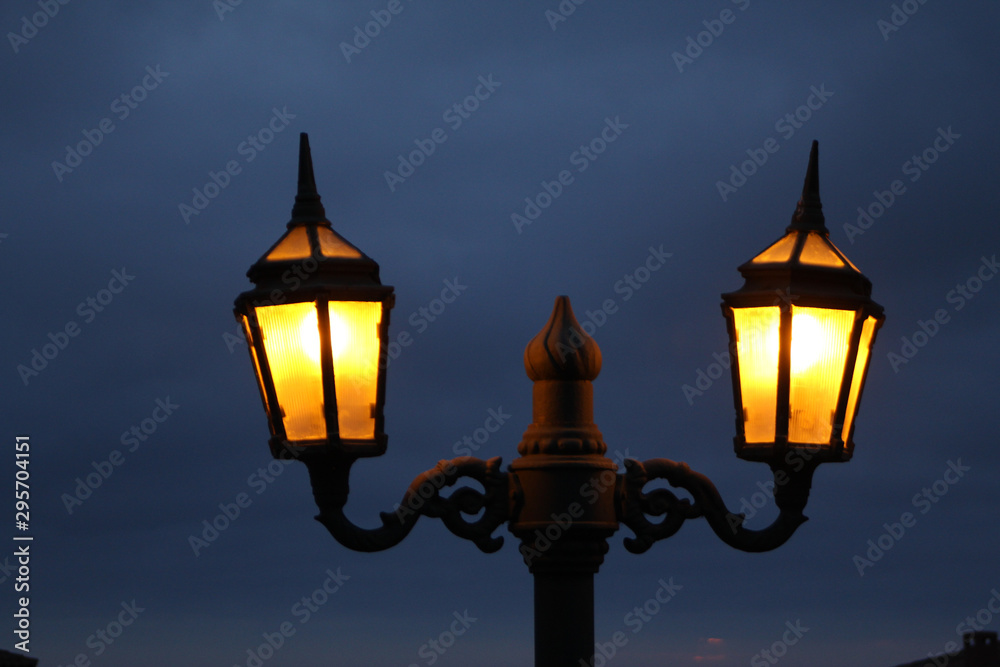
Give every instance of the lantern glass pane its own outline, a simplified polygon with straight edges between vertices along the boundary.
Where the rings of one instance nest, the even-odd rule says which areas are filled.
[[[306,227],[300,226],[293,229],[271,250],[266,259],[269,261],[274,261],[304,259],[311,254]]]
[[[775,439],[780,310],[776,305],[766,307],[742,308],[732,309],[736,334],[741,398],[744,412],[744,436],[747,443],[770,442]]]
[[[832,434],[833,418],[839,395],[855,314],[853,310],[841,310],[792,306],[792,318],[789,403],[789,423],[788,438],[790,442],[822,444],[829,443]]]
[[[326,438],[322,377],[320,362],[320,338],[315,302],[258,307],[256,311],[264,346],[284,424],[286,438],[290,441]]]
[[[842,438],[844,442],[848,442],[856,411],[862,383],[864,379],[876,325],[876,318],[870,316],[864,322],[856,361],[852,376],[850,393],[846,410]]]
[[[270,422],[272,409],[267,400],[267,393],[264,385],[259,361],[256,349],[247,317],[244,314],[241,319],[244,334],[249,350],[262,399]]]
[[[827,243],[823,235],[817,232],[809,232],[802,250],[800,254],[800,261],[805,264],[836,268],[845,267],[844,263],[837,254]]]
[[[329,228],[325,227],[317,227],[316,230],[322,255],[326,257],[337,258],[360,258],[363,254]]]
[[[777,262],[785,262],[789,260],[797,238],[797,233],[793,232],[782,238],[765,250],[751,261],[755,264]]]
[[[382,302],[329,302],[331,346],[332,350],[340,437],[346,439],[370,439],[374,437],[380,341],[380,328],[382,309]]]

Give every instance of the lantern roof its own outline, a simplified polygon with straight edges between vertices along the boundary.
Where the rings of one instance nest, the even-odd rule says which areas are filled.
[[[378,264],[333,229],[328,219],[316,186],[307,133],[301,133],[298,172],[298,189],[287,230],[247,272],[247,276],[261,289],[287,289],[291,286],[381,286]]]
[[[813,141],[801,197],[784,235],[752,259],[738,268],[746,281],[742,289],[722,296],[734,305],[749,306],[773,305],[782,300],[791,301],[801,296],[813,296],[834,306],[852,307],[867,302],[881,310],[871,299],[871,283],[830,239],[819,194],[818,141]]]

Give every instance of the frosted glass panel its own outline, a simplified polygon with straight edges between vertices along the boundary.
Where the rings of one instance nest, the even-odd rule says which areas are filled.
[[[247,318],[244,314],[241,319],[244,335],[248,346],[254,369],[255,375],[261,394],[269,420],[272,418],[272,407],[268,400],[266,390],[262,381],[262,376],[260,364]]]
[[[320,357],[320,343],[318,321],[315,302],[258,307],[256,311],[279,405],[282,409],[287,439],[291,441],[326,438]]]
[[[316,229],[321,252],[325,257],[338,258],[361,258],[361,253],[330,229],[322,226]]]
[[[781,262],[787,261],[791,256],[797,237],[797,233],[790,233],[772,245],[751,261],[756,264],[760,263]]]
[[[792,307],[792,346],[791,353],[789,442],[802,443],[828,443],[832,433],[833,415],[839,395],[855,311]]]
[[[374,413],[377,391],[379,348],[379,334],[382,308],[380,302],[329,302],[330,328],[340,436],[346,439],[373,439],[375,426]]]
[[[290,231],[287,235],[267,256],[268,261],[292,260],[308,258],[311,253],[306,228],[304,227],[297,227]]]
[[[876,318],[868,317],[864,323],[859,344],[859,348],[851,382],[851,387],[846,411],[842,437],[845,443],[847,442],[854,419],[861,386],[869,356],[876,325]]]
[[[740,383],[744,415],[744,428],[746,443],[773,442],[775,434],[780,311],[777,306],[733,309],[734,322],[737,335],[737,349]]]
[[[823,236],[817,232],[809,232],[800,255],[800,262],[807,264],[837,268],[843,267],[846,265],[829,246]]]

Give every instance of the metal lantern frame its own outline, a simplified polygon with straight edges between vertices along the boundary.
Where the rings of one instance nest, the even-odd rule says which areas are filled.
[[[802,195],[785,235],[753,259],[738,268],[746,282],[740,290],[723,295],[722,311],[726,319],[730,342],[732,381],[736,422],[735,451],[740,458],[777,464],[793,461],[796,456],[817,462],[837,462],[850,460],[854,450],[853,433],[876,334],[884,320],[883,308],[871,299],[871,283],[829,239],[819,195],[818,164],[818,144],[813,143]],[[830,437],[826,442],[798,442],[789,439],[792,405],[791,395],[793,315],[796,308],[812,308],[854,312],[853,320],[846,338],[847,351],[834,405],[826,414],[831,422]],[[766,442],[748,442],[745,426],[748,419],[745,409],[747,387],[742,385],[738,333],[734,311],[739,308],[777,307],[779,311],[777,386],[774,409],[774,439]],[[822,263],[803,259],[807,244],[823,259]]]
[[[286,232],[246,273],[256,287],[239,295],[234,303],[234,313],[244,330],[271,432],[270,449],[275,458],[299,457],[304,451],[331,449],[353,457],[369,457],[384,454],[387,443],[384,424],[386,357],[390,311],[394,304],[393,287],[380,284],[378,264],[333,230],[316,189],[308,138],[303,132],[300,139],[298,192]],[[324,432],[319,438],[289,439],[286,424],[286,408],[279,397],[257,313],[260,307],[313,303],[318,329]],[[374,426],[371,438],[341,437],[336,383],[351,381],[344,376],[338,377],[332,348],[329,304],[336,302],[372,302],[380,304],[375,399],[371,409]],[[299,252],[283,252],[279,249],[293,245]]]
[[[845,437],[819,446],[787,441],[793,316],[795,307],[832,308],[855,312],[834,418],[843,421],[851,383],[860,382],[853,406],[858,407],[876,328],[883,322],[882,308],[870,300],[871,284],[829,241],[818,196],[817,146],[814,142],[802,198],[787,232],[788,257],[762,254],[739,268],[747,283],[738,291],[723,295],[722,307],[733,343],[733,384],[737,421],[736,452],[740,458],[768,462],[774,475],[774,501],[779,513],[769,525],[756,529],[744,527],[744,515],[730,511],[712,481],[684,463],[662,458],[623,461],[624,471],[606,455],[609,448],[594,421],[593,384],[602,366],[601,349],[575,318],[568,297],[558,296],[548,322],[524,350],[525,370],[533,383],[532,418],[517,448],[518,455],[505,471],[498,456],[487,460],[466,456],[443,460],[414,478],[392,511],[380,513],[381,526],[361,528],[345,515],[352,466],[359,458],[383,453],[387,444],[383,415],[389,316],[393,301],[393,289],[380,283],[377,264],[333,231],[316,192],[308,141],[302,134],[299,167],[299,191],[287,233],[246,273],[256,286],[236,299],[235,314],[244,327],[271,431],[270,447],[275,457],[296,456],[306,465],[320,521],[339,544],[360,552],[389,549],[405,539],[421,516],[440,520],[448,530],[489,554],[500,550],[504,540],[495,534],[504,524],[520,543],[519,551],[534,579],[534,638],[536,667],[595,664],[594,579],[608,550],[608,540],[623,526],[633,533],[622,541],[627,550],[638,555],[676,533],[687,520],[703,518],[721,541],[738,550],[755,553],[777,549],[802,525],[815,469],[822,462],[850,459],[854,421]],[[256,310],[279,304],[311,304],[317,315],[325,435],[305,442],[290,440]],[[328,304],[339,300],[381,303],[374,437],[360,440],[341,437],[338,424],[337,381]],[[785,431],[776,426],[774,442],[745,442],[735,315],[740,308],[780,306],[778,374],[783,378],[775,415],[785,420]],[[306,397],[317,396],[315,367],[280,347],[286,383],[297,371]],[[824,267],[802,259],[809,243],[818,243],[837,260]],[[804,464],[789,464],[787,452],[810,449]],[[288,342],[307,352],[318,345],[292,337]],[[867,358],[861,360],[865,326],[871,327]]]

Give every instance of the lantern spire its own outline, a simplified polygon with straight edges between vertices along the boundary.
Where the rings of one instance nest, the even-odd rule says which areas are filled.
[[[316,187],[310,148],[307,133],[302,132],[300,136],[299,165],[298,174],[298,190],[292,212],[292,220],[287,224],[289,228],[300,225],[309,224],[325,224],[329,227],[330,223],[326,218],[326,214]]]
[[[828,235],[819,194],[818,153],[818,141],[814,140],[812,144],[808,166],[801,197],[787,231],[816,231]]]

